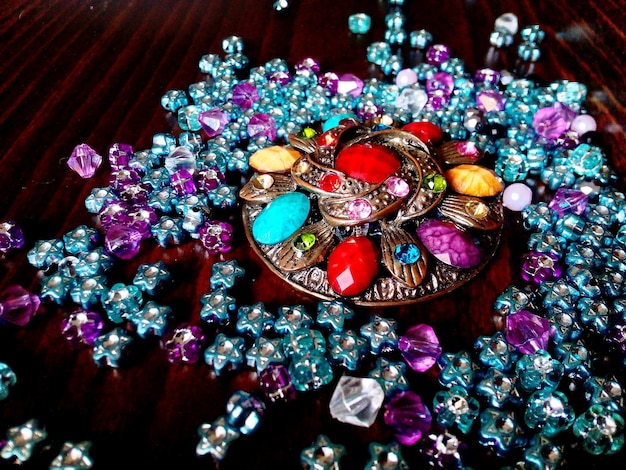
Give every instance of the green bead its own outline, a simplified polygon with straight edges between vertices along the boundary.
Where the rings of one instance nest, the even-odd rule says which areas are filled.
[[[424,186],[434,193],[440,193],[444,191],[447,187],[447,182],[444,176],[437,174],[429,174],[424,177],[423,182]]]
[[[303,233],[299,235],[294,239],[292,243],[294,248],[299,251],[307,251],[311,249],[315,245],[316,241],[316,236],[312,233]]]

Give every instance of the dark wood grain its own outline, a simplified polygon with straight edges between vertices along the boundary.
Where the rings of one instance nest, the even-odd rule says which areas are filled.
[[[320,59],[324,71],[351,72],[363,77],[378,73],[364,59],[368,44],[383,39],[385,1],[329,0],[293,0],[287,12],[274,12],[271,0],[135,0],[121,1],[47,0],[3,0],[0,9],[0,220],[16,220],[24,229],[27,241],[25,248],[0,261],[0,289],[14,282],[37,291],[37,273],[24,258],[36,240],[59,236],[78,225],[96,223],[82,203],[93,187],[106,186],[109,174],[105,164],[93,179],[83,180],[67,169],[66,161],[74,146],[84,141],[104,155],[112,143],[125,142],[138,149],[150,147],[153,133],[172,131],[172,121],[160,106],[160,98],[168,89],[183,89],[202,78],[196,64],[204,53],[221,53],[221,39],[231,35],[242,35],[252,66],[280,56],[292,64],[308,55]],[[117,370],[96,367],[88,350],[74,351],[60,335],[60,323],[67,310],[50,305],[25,328],[5,327],[0,328],[0,360],[13,366],[19,382],[0,406],[0,432],[34,417],[49,431],[48,446],[22,468],[46,468],[64,441],[93,440],[92,455],[98,468],[212,468],[212,461],[195,457],[196,428],[222,414],[227,399],[235,389],[256,390],[256,377],[249,371],[216,379],[207,365],[170,366],[156,339],[141,341],[129,367]],[[608,160],[621,176],[626,175],[626,87],[626,2],[614,0],[549,1],[497,0],[406,1],[407,30],[426,29],[465,61],[468,72],[486,65],[490,34],[495,17],[509,11],[518,15],[521,25],[540,23],[545,30],[544,56],[531,73],[543,82],[561,78],[583,82],[589,87],[587,108],[597,118]],[[273,407],[258,433],[237,440],[220,468],[298,468],[298,453],[322,431],[349,449],[344,468],[363,468],[369,441],[388,441],[393,437],[379,419],[371,429],[358,429],[333,421],[326,410],[331,388],[301,395],[294,405]],[[492,304],[496,296],[510,283],[518,281],[525,236],[516,217],[509,214],[501,247],[492,263],[478,277],[452,294],[434,300],[400,308],[356,310],[364,318],[375,312],[398,319],[400,332],[417,323],[433,324],[446,351],[470,347],[476,336],[495,332]],[[163,259],[171,270],[175,285],[159,300],[174,308],[176,319],[199,323],[200,296],[209,291],[210,266],[214,260],[196,242],[165,250],[149,241],[139,257],[116,269],[111,276],[129,284],[138,264]],[[263,300],[272,312],[282,305],[303,304],[313,313],[317,301],[294,291],[271,273],[247,245],[236,213],[232,221],[239,230],[235,250],[219,258],[236,258],[247,271],[245,281],[234,290],[240,305]],[[361,11],[373,16],[372,30],[363,37],[352,36],[347,29],[347,15]],[[413,388],[428,397],[433,396],[435,373],[409,375]],[[501,56],[493,66],[515,68],[515,50]],[[415,465],[415,451],[407,448],[406,455]],[[215,330],[207,328],[210,341]]]

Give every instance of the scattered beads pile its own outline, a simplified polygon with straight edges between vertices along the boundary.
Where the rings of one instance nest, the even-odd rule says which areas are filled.
[[[626,197],[612,186],[617,181],[595,141],[595,121],[584,112],[585,85],[561,80],[544,87],[508,72],[483,69],[471,76],[445,45],[432,43],[432,35],[424,30],[406,33],[403,12],[394,9],[386,18],[385,42],[371,43],[366,56],[395,81],[362,80],[351,74],[320,73],[320,64],[308,57],[291,69],[279,58],[251,69],[247,79],[237,78],[248,65],[239,36],[223,40],[224,58],[214,53],[202,57],[198,66],[206,78],[184,90],[170,90],[161,98],[164,109],[177,114],[181,134],[155,133],[151,149],[136,152],[127,144],[114,144],[109,151],[110,187],[94,189],[84,204],[98,219],[98,229],[80,226],[57,239],[39,241],[27,253],[30,264],[44,271],[39,296],[13,285],[0,296],[0,319],[23,327],[39,309],[41,299],[74,308],[63,322],[63,335],[76,347],[91,347],[95,363],[118,368],[135,337],[160,336],[169,361],[176,364],[204,361],[219,375],[248,366],[257,370],[262,397],[238,390],[228,401],[224,415],[200,426],[197,454],[223,460],[232,441],[260,426],[268,403],[293,400],[297,393],[329,385],[338,371],[363,372],[369,355],[379,356],[364,377],[345,375],[338,380],[330,405],[331,416],[343,422],[368,428],[381,410],[399,443],[372,443],[367,468],[408,468],[400,447],[416,444],[425,463],[436,467],[465,468],[463,443],[477,442],[497,455],[499,464],[531,468],[556,468],[566,462],[568,443],[574,435],[586,452],[594,455],[618,453],[624,442],[624,372],[626,348],[626,228]],[[427,121],[438,126],[448,139],[465,139],[495,158],[495,171],[508,186],[504,196],[505,207],[522,213],[524,227],[531,232],[521,277],[527,284],[510,286],[493,305],[506,324],[505,331],[477,338],[473,351],[442,352],[433,329],[419,324],[398,336],[394,320],[374,315],[363,325],[355,325],[353,311],[339,300],[319,302],[315,318],[299,305],[282,307],[276,316],[261,303],[238,305],[228,292],[245,271],[233,260],[213,264],[211,291],[201,298],[202,326],[183,323],[171,326],[172,310],[154,300],[171,279],[164,262],[140,265],[131,285],[113,282],[105,276],[115,259],[133,259],[150,236],[163,248],[197,238],[210,253],[229,252],[234,229],[225,219],[236,204],[237,186],[227,184],[231,175],[248,172],[251,155],[309,124],[349,117],[363,120],[385,114],[400,122]],[[47,437],[34,419],[10,429],[0,449],[1,458],[23,462],[30,458],[35,445]],[[335,468],[346,449],[322,435],[300,454],[304,468]],[[437,363],[442,390],[435,394],[430,409],[410,387],[405,367],[422,373]],[[51,467],[91,468],[88,442],[66,443]],[[67,164],[83,178],[92,177],[103,159],[84,143],[77,146]],[[538,61],[544,33],[538,26],[523,28],[517,56],[524,62]],[[509,14],[499,17],[489,41],[495,49],[512,46],[518,28],[516,16]],[[0,223],[0,251],[5,255],[25,244],[22,232],[14,222]],[[408,42],[424,59],[408,69],[390,47]],[[532,190],[522,183],[530,177],[539,178],[553,196],[550,201],[531,204]],[[6,399],[16,379],[9,367],[0,363],[0,399]],[[367,32],[371,21],[367,15],[352,15],[348,26],[355,35]],[[287,1],[278,1],[274,9],[287,8]],[[209,334],[214,342],[204,348]]]

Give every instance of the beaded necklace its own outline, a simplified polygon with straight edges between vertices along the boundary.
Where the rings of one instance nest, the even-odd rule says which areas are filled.
[[[305,58],[293,70],[280,58],[251,69],[247,80],[237,77],[248,65],[240,37],[224,39],[224,57],[212,53],[201,58],[199,66],[208,79],[163,95],[162,107],[177,114],[181,134],[156,133],[151,149],[139,152],[124,144],[114,144],[107,155],[112,170],[109,188],[95,188],[85,202],[87,209],[98,216],[99,230],[81,225],[58,239],[39,241],[27,254],[30,264],[45,271],[38,296],[16,286],[3,293],[1,316],[6,321],[24,326],[39,307],[40,297],[66,306],[70,300],[83,308],[69,313],[63,324],[64,334],[73,344],[91,346],[96,364],[115,368],[123,364],[125,349],[138,338],[159,335],[171,363],[194,363],[203,358],[218,375],[247,366],[257,369],[260,394],[237,390],[228,401],[224,415],[199,426],[196,453],[222,461],[232,441],[261,427],[266,404],[295,399],[296,393],[326,387],[343,370],[330,403],[330,415],[343,422],[366,427],[373,424],[380,409],[397,442],[372,443],[366,468],[409,468],[401,446],[416,446],[420,461],[431,466],[465,468],[463,442],[480,444],[503,465],[554,468],[568,461],[566,444],[573,435],[584,451],[592,455],[617,453],[623,445],[623,355],[626,351],[623,278],[626,240],[624,195],[614,187],[616,179],[593,140],[594,120],[584,112],[585,86],[562,80],[542,88],[530,80],[484,68],[470,78],[461,62],[424,30],[406,34],[401,10],[387,15],[385,41],[370,45],[367,58],[395,79],[395,83],[321,72],[318,62]],[[213,263],[210,292],[202,297],[201,319],[211,326],[214,342],[205,348],[207,325],[168,325],[172,310],[154,300],[171,278],[164,262],[141,265],[131,285],[109,283],[105,274],[115,260],[134,258],[143,240],[152,237],[164,248],[197,238],[211,254],[229,252],[234,230],[224,217],[236,206],[238,188],[227,176],[248,171],[252,158],[295,131],[305,137],[312,122],[364,121],[385,115],[402,124],[416,121],[434,123],[449,140],[462,140],[495,158],[494,170],[505,185],[504,206],[520,213],[530,235],[521,275],[528,285],[508,287],[493,303],[504,327],[492,336],[479,336],[472,351],[442,352],[433,328],[418,324],[400,335],[394,320],[375,314],[361,326],[354,323],[354,311],[341,298],[320,301],[315,316],[299,305],[282,307],[276,316],[261,303],[240,306],[229,292],[245,273],[235,260]],[[0,454],[6,460],[26,461],[46,433],[32,420],[9,430]],[[304,468],[337,468],[346,449],[322,434],[300,454]],[[406,370],[426,372],[437,363],[442,390],[435,394],[431,406],[409,387]],[[91,468],[88,442],[66,443],[51,468]],[[525,65],[539,59],[543,32],[538,26],[523,28],[517,55]],[[84,143],[76,148],[68,164],[82,176],[91,177],[103,159]],[[511,45],[518,26],[512,14],[498,18],[490,42],[496,48]],[[407,41],[424,55],[424,62],[404,69],[401,56],[391,54],[391,47]],[[5,221],[0,232],[3,253],[25,244],[17,224]],[[554,196],[531,205],[532,191],[523,183],[530,177],[538,178]],[[1,365],[0,397],[5,399],[16,378],[8,366]],[[366,15],[350,17],[350,28],[355,35],[368,30]],[[370,353],[376,358],[366,377],[357,377]],[[422,129],[422,140],[433,138]]]

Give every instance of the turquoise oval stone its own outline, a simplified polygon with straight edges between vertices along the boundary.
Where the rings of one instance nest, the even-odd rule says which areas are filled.
[[[347,119],[354,119],[358,120],[358,118],[355,114],[351,113],[341,113],[331,117],[324,122],[322,126],[322,132],[326,132],[326,131],[331,129],[337,127],[342,120]]]
[[[272,245],[284,241],[303,226],[309,214],[310,208],[310,204],[309,200],[305,194],[298,192],[293,192],[279,196],[268,204],[260,213],[252,225],[252,234],[255,241],[262,244]]]

